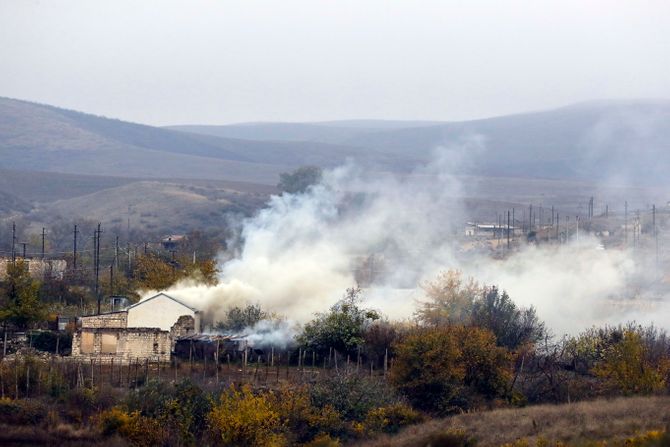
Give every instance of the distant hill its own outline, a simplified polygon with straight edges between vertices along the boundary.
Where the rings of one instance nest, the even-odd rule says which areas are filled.
[[[668,183],[668,172],[670,168],[670,101],[603,101],[584,103],[548,111],[520,114],[480,120],[449,123],[426,127],[394,130],[358,135],[342,142],[348,145],[381,149],[389,156],[405,156],[409,151],[422,159],[428,159],[437,146],[457,148],[468,138],[475,137],[483,139],[485,149],[479,154],[470,154],[469,170],[474,173],[488,175],[565,179],[608,180],[630,184],[645,183]]]
[[[44,105],[0,97],[0,166],[6,169],[131,177],[169,177],[231,180],[275,184],[278,178],[278,173],[303,164],[316,164],[327,166],[341,163],[349,156],[355,156],[360,150],[356,148],[320,143],[277,141],[270,142],[223,138],[187,133],[100,117]]]
[[[306,123],[246,123],[227,125],[188,125],[168,126],[169,129],[192,133],[228,138],[244,139],[266,141],[303,141],[341,144],[346,141],[365,134],[386,130],[391,130],[427,126],[439,124],[435,121],[396,121],[374,120],[345,120],[337,121]]]
[[[181,126],[176,128],[200,133],[241,138],[268,139],[282,139],[325,142],[332,142],[349,147],[359,147],[378,157],[384,156],[385,165],[397,170],[430,160],[437,149],[445,148],[462,152],[463,162],[459,169],[470,174],[532,178],[573,179],[629,184],[667,184],[670,165],[670,101],[656,100],[631,100],[627,101],[593,101],[552,110],[459,122],[418,122],[348,121],[321,123],[265,123],[222,126]],[[482,143],[481,149],[475,150],[467,142],[475,138]]]
[[[68,199],[60,200],[46,205],[34,217],[51,216],[78,216],[103,223],[104,227],[115,226],[123,227],[129,217],[132,227],[158,231],[187,231],[193,228],[205,229],[210,226],[214,227],[223,225],[225,221],[224,213],[249,214],[263,205],[267,198],[266,194],[233,190],[214,184],[196,185],[189,183],[158,181],[139,181]]]
[[[23,101],[0,98],[0,165],[3,169],[58,172],[80,175],[143,178],[215,179],[270,185],[276,184],[279,173],[308,163],[326,167],[339,165],[349,158],[380,171],[411,172],[415,166],[431,160],[438,148],[459,152],[460,163],[453,166],[457,173],[484,176],[534,178],[654,185],[670,184],[670,101],[637,100],[589,102],[552,110],[461,122],[357,120],[310,123],[253,123],[227,126],[181,126],[161,128],[125,122]]]

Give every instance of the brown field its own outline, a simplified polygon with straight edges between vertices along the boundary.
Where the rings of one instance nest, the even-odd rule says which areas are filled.
[[[537,439],[575,443],[586,441],[627,437],[645,431],[666,429],[670,423],[670,396],[653,396],[609,399],[558,405],[543,405],[514,409],[504,409],[459,415],[442,419],[434,419],[422,424],[410,427],[393,436],[386,435],[367,442],[356,444],[363,447],[427,446],[431,436],[452,429],[462,429],[470,436],[476,439],[478,447],[497,446],[523,438],[527,439],[532,447]]]

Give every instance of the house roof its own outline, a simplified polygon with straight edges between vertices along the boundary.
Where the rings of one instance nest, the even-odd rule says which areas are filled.
[[[142,300],[139,302],[128,307],[127,310],[129,310],[133,308],[144,304],[150,301],[162,296],[171,300],[195,312],[199,312],[199,310],[186,304],[178,299],[161,292],[156,295],[146,299]]]

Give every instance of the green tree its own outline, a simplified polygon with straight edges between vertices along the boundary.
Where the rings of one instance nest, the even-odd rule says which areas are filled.
[[[277,186],[282,192],[293,193],[301,193],[306,191],[311,186],[319,183],[322,177],[322,169],[316,166],[302,166],[290,173],[280,173],[280,180]]]
[[[7,275],[2,285],[2,290],[0,293],[0,298],[2,301],[2,310],[0,310],[0,319],[6,323],[14,324],[18,328],[23,330],[28,328],[35,323],[45,319],[46,313],[44,305],[39,299],[39,295],[40,283],[32,278],[29,273],[27,263],[22,260],[18,260],[14,263],[7,263]]]
[[[514,350],[526,344],[533,344],[543,339],[546,332],[544,323],[539,320],[533,307],[525,309],[517,307],[504,290],[501,294],[496,286],[483,290],[482,295],[473,302],[471,314],[471,324],[488,329],[494,333],[499,346],[503,346],[510,350]]]
[[[321,352],[326,352],[331,348],[343,353],[353,354],[359,346],[363,345],[365,332],[369,324],[379,319],[379,315],[376,311],[360,307],[362,301],[360,288],[348,288],[343,299],[330,308],[329,312],[316,314],[316,318],[305,325],[302,333],[297,337],[297,341],[305,347]]]
[[[259,304],[250,304],[245,307],[235,306],[229,309],[226,313],[225,320],[221,321],[216,324],[216,329],[222,331],[239,332],[248,327],[251,327],[262,320],[266,319],[271,316],[261,308]]]

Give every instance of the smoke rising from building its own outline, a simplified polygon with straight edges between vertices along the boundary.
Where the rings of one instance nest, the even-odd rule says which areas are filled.
[[[619,323],[631,320],[667,325],[668,307],[661,292],[647,293],[645,286],[659,279],[655,269],[627,250],[600,249],[598,240],[589,235],[563,245],[527,245],[498,261],[482,253],[463,252],[460,239],[466,215],[461,203],[465,186],[455,177],[466,161],[482,150],[484,142],[480,137],[463,139],[460,145],[437,150],[433,162],[402,177],[361,171],[352,163],[326,172],[321,183],[304,193],[273,196],[265,209],[243,223],[238,254],[234,259],[220,262],[220,284],[210,287],[186,282],[178,284],[166,292],[208,312],[217,321],[230,306],[255,303],[294,322],[305,323],[316,313],[325,311],[343,296],[345,289],[356,284],[362,273],[369,273],[369,283],[364,285],[365,305],[379,310],[391,319],[410,319],[421,293],[418,283],[431,279],[441,270],[458,269],[487,285],[499,285],[521,306],[535,306],[554,334],[573,333],[595,324]],[[252,328],[248,331],[288,337],[292,330],[272,328],[263,331]]]

